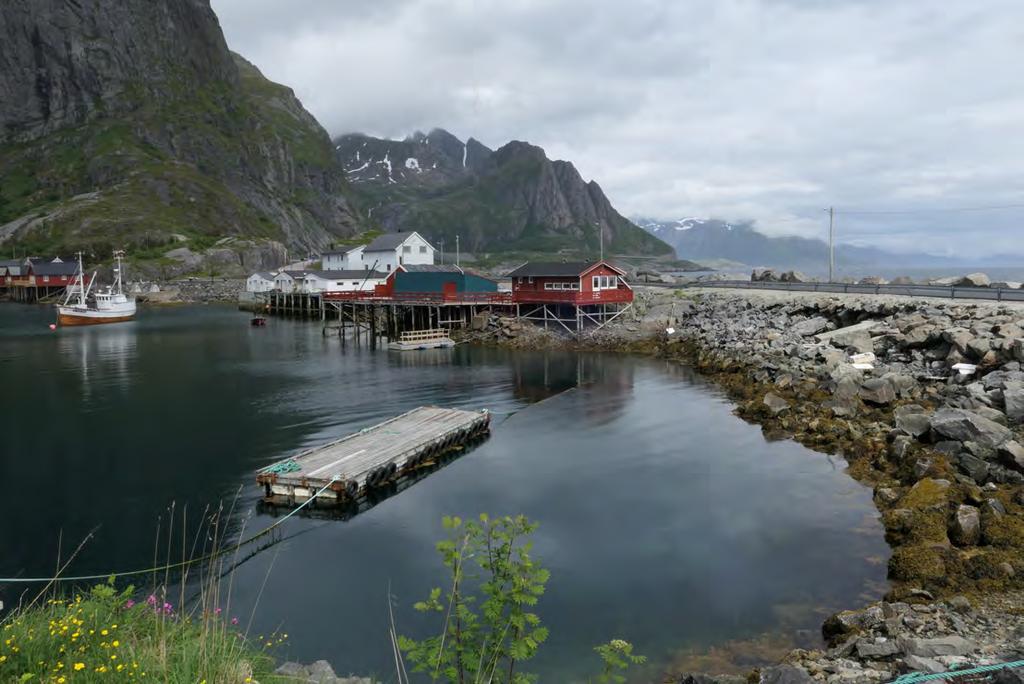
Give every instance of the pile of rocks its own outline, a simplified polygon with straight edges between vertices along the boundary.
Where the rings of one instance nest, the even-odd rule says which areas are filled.
[[[751,272],[750,280],[756,282],[796,282],[798,283],[809,282],[813,280],[801,272],[792,270],[783,272],[778,275],[773,269],[767,268],[756,268]]]
[[[1022,660],[1024,656],[1024,622],[1019,615],[1024,594],[1014,592],[994,597],[983,597],[973,602],[959,594],[944,602],[882,602],[857,611],[846,611],[832,616],[822,628],[831,647],[826,651],[793,651],[787,659],[787,663],[800,669],[814,679],[827,682],[884,682],[906,672],[938,673],[958,669]],[[1024,669],[1003,670],[994,677],[996,682],[1014,684],[1024,683]],[[929,598],[926,593],[917,597],[918,601]]]
[[[241,294],[245,289],[245,280],[233,278],[189,278],[157,284],[158,292],[145,292],[136,295],[139,302],[158,303],[212,302],[236,302]]]

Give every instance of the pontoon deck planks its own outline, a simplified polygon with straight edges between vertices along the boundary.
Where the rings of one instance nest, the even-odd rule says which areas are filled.
[[[349,504],[376,488],[385,486],[431,461],[437,456],[489,431],[490,417],[488,411],[472,411],[434,407],[421,407],[328,444],[308,449],[260,470],[256,481],[263,486],[265,499],[273,502],[301,503],[322,490],[316,503]]]

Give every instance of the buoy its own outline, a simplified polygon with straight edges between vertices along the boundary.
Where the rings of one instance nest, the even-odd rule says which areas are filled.
[[[57,327],[56,324],[52,323],[49,325],[49,329],[52,331],[56,330]]]

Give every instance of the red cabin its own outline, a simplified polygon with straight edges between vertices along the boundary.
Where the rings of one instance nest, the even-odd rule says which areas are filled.
[[[595,262],[529,262],[511,272],[513,299],[516,303],[561,303],[577,305],[602,304],[627,304],[633,302],[633,291],[625,280],[625,272],[603,261]]]
[[[529,262],[511,272],[513,301],[520,306],[520,317],[543,322],[546,328],[551,323],[558,324],[571,333],[579,335],[588,324],[595,324],[599,329],[631,307],[634,293],[625,280],[625,272],[605,261],[592,262]]]

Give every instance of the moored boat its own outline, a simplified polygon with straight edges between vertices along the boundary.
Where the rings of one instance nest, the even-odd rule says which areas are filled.
[[[122,262],[123,252],[117,250],[114,254],[116,262],[113,285],[90,296],[95,277],[95,272],[86,287],[81,253],[79,253],[79,269],[73,282],[68,287],[65,299],[58,307],[58,323],[63,326],[75,326],[114,323],[132,320],[137,312],[135,299],[124,294],[122,282]]]

